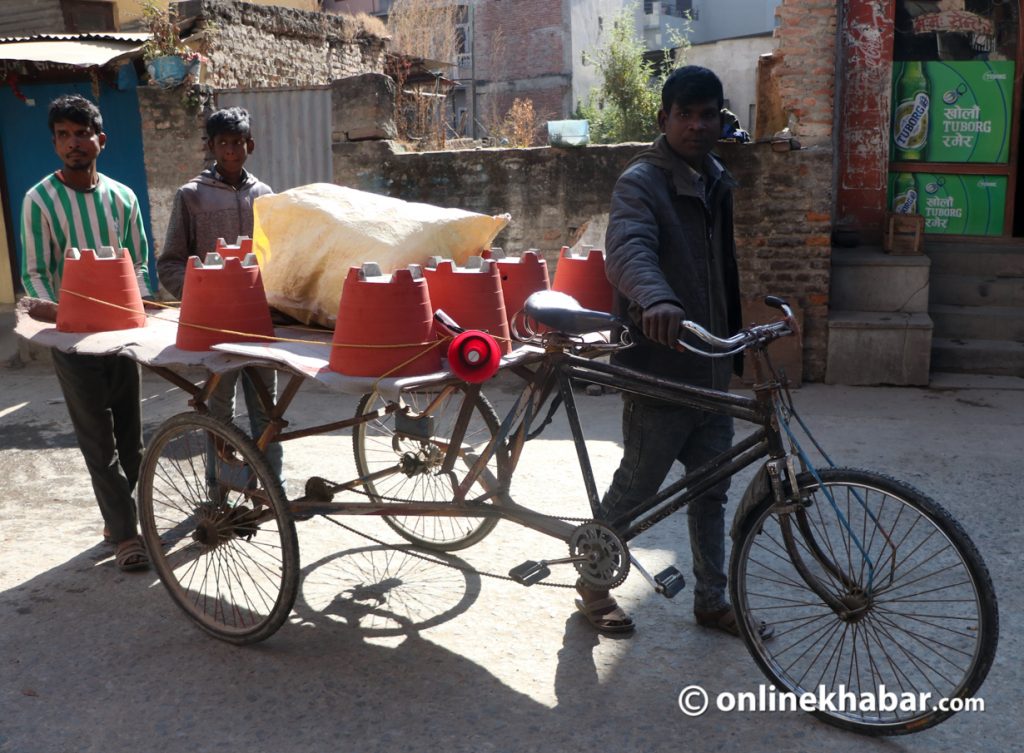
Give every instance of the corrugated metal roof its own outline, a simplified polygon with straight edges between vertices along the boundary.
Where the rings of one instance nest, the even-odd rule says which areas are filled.
[[[126,57],[139,51],[144,43],[150,38],[149,34],[96,34],[51,34],[28,37],[0,39],[0,61],[19,61],[89,67],[104,65],[120,57]]]
[[[145,42],[153,35],[146,33],[125,33],[103,32],[92,32],[88,33],[66,34],[39,34],[28,36],[0,37],[0,45],[12,42],[39,41],[61,41],[66,40],[79,41],[83,40],[102,41]]]

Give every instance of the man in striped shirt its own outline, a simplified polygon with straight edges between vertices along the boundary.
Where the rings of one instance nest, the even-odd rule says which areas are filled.
[[[26,294],[41,300],[29,309],[35,318],[55,319],[65,255],[70,248],[126,248],[132,257],[143,297],[152,297],[146,266],[148,246],[137,198],[130,188],[97,172],[96,160],[107,141],[98,107],[81,96],[73,95],[55,99],[49,107],[48,120],[55,149],[63,168],[41,180],[27,192],[23,203],[21,274]],[[138,536],[136,509],[133,495],[142,455],[142,428],[140,402],[140,370],[138,364],[126,357],[81,355],[52,350],[54,366],[105,524],[104,537],[115,545],[117,565],[124,571],[148,568],[148,557]]]

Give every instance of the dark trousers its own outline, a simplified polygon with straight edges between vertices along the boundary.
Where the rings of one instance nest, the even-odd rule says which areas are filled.
[[[137,513],[133,494],[138,478],[143,448],[140,398],[141,374],[137,363],[123,356],[95,356],[63,353],[54,349],[52,353],[55,372],[62,390],[73,428],[90,476],[98,505],[113,542],[117,543],[137,535]]]
[[[624,395],[623,424],[624,455],[597,512],[602,520],[612,520],[655,494],[662,485],[674,462],[680,461],[689,472],[731,447],[734,431],[731,417]],[[724,512],[730,480],[727,478],[687,505],[689,533],[693,558],[694,588],[694,608],[706,611],[721,609],[727,602],[726,594]]]
[[[246,369],[223,373],[217,386],[213,391],[207,402],[210,415],[227,423],[234,423],[236,403],[236,387],[240,380],[242,385],[244,398],[249,418],[250,436],[257,441],[262,435],[270,421],[269,417],[261,402],[255,385]],[[284,490],[285,484],[282,473],[283,461],[283,451],[281,443],[274,441],[263,452],[272,470]],[[211,441],[208,442],[206,475],[208,486],[217,484],[218,465],[215,450]],[[257,371],[272,397],[276,397],[277,379],[277,370],[260,367]]]

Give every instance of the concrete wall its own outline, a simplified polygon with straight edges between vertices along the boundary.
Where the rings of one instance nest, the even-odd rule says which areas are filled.
[[[771,34],[758,36],[741,38],[691,46],[686,54],[686,62],[707,67],[714,71],[722,81],[729,109],[738,116],[744,128],[752,133],[754,122],[753,112],[757,101],[757,66],[760,55],[771,52],[776,44]]]
[[[585,61],[585,56],[593,57],[596,52],[607,43],[613,21],[623,9],[623,0],[569,0],[570,10],[570,53],[572,76],[571,106],[574,110],[580,103],[585,103],[591,90],[600,83],[595,64]],[[636,29],[643,30],[639,21]],[[637,9],[638,19],[642,16]]]
[[[451,152],[401,153],[386,141],[336,142],[334,146],[334,182],[404,199],[492,214],[509,211],[514,220],[495,242],[513,254],[532,246],[543,251],[552,270],[560,245],[573,243],[586,224],[607,213],[611,191],[618,174],[643,145],[592,146],[580,149],[491,149]],[[752,301],[771,293],[785,296],[796,302],[805,313],[804,377],[821,381],[825,372],[829,278],[831,183],[831,151],[826,149],[774,152],[769,145],[722,145],[719,152],[738,179],[736,225],[743,296]]]
[[[770,33],[775,28],[775,10],[781,0],[694,0],[693,5],[694,20],[691,25],[692,31],[689,37],[692,43],[697,44],[713,42],[719,40],[766,33]]]

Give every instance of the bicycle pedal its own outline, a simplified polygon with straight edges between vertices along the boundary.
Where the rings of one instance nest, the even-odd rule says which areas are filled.
[[[675,566],[670,566],[654,576],[654,580],[657,585],[657,591],[667,598],[672,598],[680,592],[685,586],[685,581],[682,573]]]
[[[513,568],[509,572],[509,577],[518,583],[525,586],[530,586],[543,580],[550,574],[550,570],[545,562],[527,561]]]

